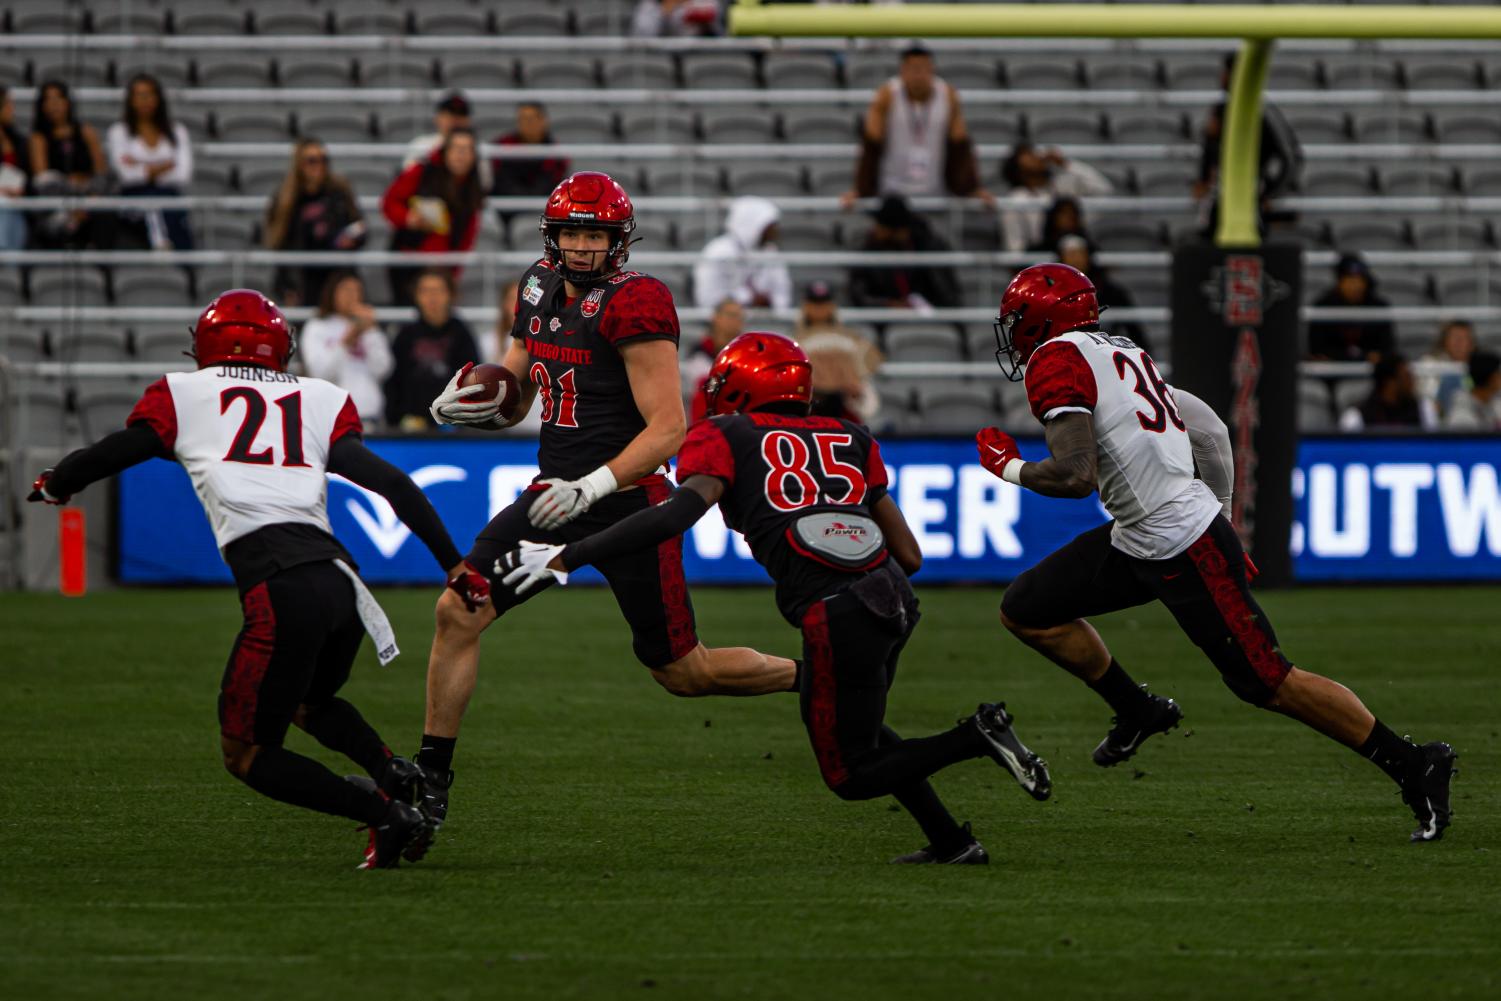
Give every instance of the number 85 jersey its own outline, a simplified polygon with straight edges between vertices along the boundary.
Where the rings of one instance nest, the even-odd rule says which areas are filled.
[[[1142,559],[1165,559],[1184,551],[1209,525],[1222,508],[1210,489],[1195,476],[1190,440],[1171,391],[1148,354],[1128,338],[1078,330],[1048,340],[1036,349],[1026,364],[1025,385],[1031,410],[1043,424],[1065,413],[1092,413],[1098,447],[1099,500],[1115,520],[1111,543],[1128,554]]]
[[[348,392],[328,382],[251,365],[226,364],[188,372],[173,372],[149,386],[127,419],[127,425],[147,424],[184,468],[208,517],[221,552],[232,542],[268,525],[310,525],[332,536],[326,509],[326,465],[331,444],[346,434],[361,434],[361,423]]]

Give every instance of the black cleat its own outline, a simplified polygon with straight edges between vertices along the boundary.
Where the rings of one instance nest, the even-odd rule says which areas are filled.
[[[1140,712],[1124,717],[1114,717],[1112,729],[1093,752],[1093,762],[1102,767],[1111,767],[1132,757],[1148,737],[1176,728],[1182,720],[1183,712],[1173,699],[1159,695],[1147,695],[1147,704]]]
[[[353,775],[345,776],[346,781],[368,791],[381,791],[394,800],[420,807],[424,798],[424,774],[418,765],[407,759],[394,755],[389,761],[380,783],[367,776]]]
[[[378,824],[369,827],[370,837],[364,860],[358,868],[363,869],[390,868],[398,866],[401,857],[415,863],[424,857],[432,843],[434,832],[433,823],[414,807],[392,799],[386,814]]]
[[[1004,703],[994,704],[981,704],[974,715],[969,719],[985,742],[988,755],[1012,775],[1021,787],[1036,800],[1043,801],[1049,798],[1051,791],[1051,780],[1046,761],[1031,751],[1019,740],[1012,727],[1013,719],[1006,710]]]
[[[450,769],[443,772],[421,765],[420,756],[416,764],[422,774],[423,799],[419,806],[425,816],[432,821],[436,832],[445,822],[448,809],[449,792],[454,778],[454,772]]]
[[[1419,827],[1409,836],[1412,842],[1436,841],[1442,838],[1444,831],[1451,823],[1450,792],[1451,779],[1458,771],[1453,767],[1458,756],[1450,744],[1436,741],[1421,745],[1418,749],[1421,756],[1420,764],[1401,785],[1401,795],[1404,803],[1412,810]]]
[[[891,864],[989,865],[989,855],[981,844],[971,836],[969,842],[958,849],[941,854],[931,844],[915,852],[892,859]],[[966,835],[971,835],[970,823],[966,822],[962,827]]]

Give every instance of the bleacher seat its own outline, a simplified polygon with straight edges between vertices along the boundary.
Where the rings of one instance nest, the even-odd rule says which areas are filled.
[[[1358,407],[1369,397],[1374,385],[1373,380],[1361,378],[1339,380],[1333,384],[1333,404],[1337,421],[1351,407]]]
[[[605,143],[613,140],[616,135],[616,125],[613,112],[605,110],[573,109],[560,110],[550,113],[550,126],[553,134],[560,143]]]
[[[268,59],[246,58],[226,58],[217,56],[199,58],[195,64],[196,71],[195,76],[198,86],[209,88],[264,88],[272,85],[272,64]]]
[[[1484,114],[1471,110],[1448,111],[1440,110],[1433,114],[1434,129],[1438,142],[1450,144],[1501,144],[1501,121],[1495,114]]]
[[[865,91],[874,89],[896,75],[899,58],[896,50],[876,49],[856,49],[847,54],[845,67],[846,79],[850,88]],[[937,70],[940,76],[943,71],[940,65]]]
[[[569,22],[567,12],[553,8],[545,4],[508,3],[496,6],[496,32],[503,36],[513,35],[522,36],[561,36],[569,33]]]
[[[1298,401],[1297,418],[1300,431],[1307,433],[1317,433],[1331,431],[1335,426],[1335,416],[1333,412],[1333,402],[1328,383],[1321,379],[1301,378],[1298,382]]]
[[[943,53],[936,58],[936,73],[961,92],[968,89],[992,89],[997,87],[1000,79],[997,58],[988,54]]]
[[[248,32],[248,12],[242,10],[218,9],[205,5],[181,5],[180,9],[174,9],[170,15],[174,32],[183,35],[240,35]]]
[[[120,306],[193,305],[193,299],[189,278],[185,270],[175,267],[123,266],[114,269],[111,282],[115,304]]]
[[[139,57],[115,61],[113,75],[117,85],[123,87],[135,76],[143,73],[155,77],[165,88],[172,89],[186,87],[188,80],[188,64],[178,61],[170,61],[160,53],[149,57]],[[175,104],[171,109],[175,117],[180,118],[183,109]]]
[[[1035,58],[1008,59],[1004,63],[1006,85],[1014,89],[1037,90],[1074,90],[1084,87],[1084,78],[1079,64],[1070,58],[1039,59]]]
[[[11,363],[31,363],[46,360],[46,342],[43,329],[18,324],[7,330],[0,330],[0,357]],[[19,301],[19,286],[11,290],[0,283],[0,296],[11,295],[10,301]]]
[[[1404,72],[1406,87],[1416,90],[1463,90],[1479,88],[1484,83],[1480,65],[1470,60],[1436,57],[1419,61],[1409,55],[1404,62]]]
[[[838,224],[835,220],[805,216],[799,213],[783,217],[779,225],[780,234],[778,244],[784,251],[822,251],[839,244]]]
[[[755,62],[751,54],[746,52],[715,52],[693,53],[689,52],[682,57],[682,73],[685,86],[692,88],[731,89],[750,89],[758,86]]]
[[[686,161],[649,164],[645,167],[646,190],[652,195],[718,195],[722,189],[721,170],[717,167]]]
[[[498,57],[492,54],[476,54],[472,55],[457,55],[444,60],[442,64],[442,73],[445,86],[452,89],[505,89],[515,86],[515,64],[510,58]]]
[[[576,53],[552,52],[538,52],[519,55],[515,61],[521,86],[536,89],[552,88],[565,89],[590,88],[597,86],[597,75],[592,61],[580,59]]]
[[[330,58],[327,54],[317,53],[308,54],[287,52],[278,58],[276,74],[280,86],[291,88],[344,88],[352,86],[355,78],[352,63],[347,59]]]
[[[791,143],[831,143],[853,141],[858,135],[857,117],[853,109],[847,112],[789,107],[782,111],[782,123],[784,138]],[[973,135],[975,130],[975,123],[971,119],[970,126]],[[977,136],[978,141],[996,141],[981,139]]]
[[[1123,217],[1106,217],[1093,222],[1090,227],[1095,240],[1102,249],[1114,251],[1147,251],[1163,249],[1168,243],[1166,235],[1159,224],[1142,220]]]
[[[356,142],[372,142],[372,125],[370,116],[362,111],[349,110],[341,111],[320,111],[315,104],[308,111],[295,113],[295,135],[315,138],[325,143]]]
[[[141,397],[144,386],[140,388],[124,384],[95,388],[91,382],[84,382],[77,392],[77,407],[80,432],[85,439],[94,440],[124,427],[126,419]]]
[[[75,305],[82,306],[106,305],[108,300],[107,285],[104,275],[96,266],[59,264],[32,267],[28,278],[30,301],[34,305],[61,306]]]
[[[382,88],[418,88],[434,86],[439,77],[436,61],[429,57],[380,53],[358,60],[360,79],[367,86]],[[428,116],[432,113],[429,107]]]
[[[1456,216],[1449,216],[1442,219],[1414,223],[1414,243],[1421,248],[1439,250],[1447,249],[1480,251],[1494,249],[1495,237],[1489,222],[1482,219]]]
[[[165,12],[160,9],[142,9],[121,5],[120,9],[100,9],[93,12],[92,24],[94,32],[101,35],[132,34],[151,36],[163,34],[166,29],[166,21]]]
[[[709,143],[767,144],[774,142],[775,114],[768,108],[749,108],[751,109],[717,111],[705,114],[702,123],[704,140]]]
[[[426,0],[412,7],[416,32],[423,35],[474,36],[492,34],[492,21],[488,12],[480,7],[462,0]]]
[[[677,246],[684,250],[699,250],[711,239],[719,234],[722,227],[722,220],[712,220],[696,215],[680,217],[674,221]]]
[[[34,50],[30,51],[31,75],[37,86],[47,80],[57,79],[66,82],[71,88],[86,87],[112,87],[109,60],[98,58],[90,51],[80,48],[63,50]]]
[[[1407,223],[1400,219],[1374,217],[1335,219],[1330,226],[1336,246],[1366,250],[1398,250],[1411,248],[1411,237]]]
[[[663,52],[643,52],[629,53],[605,53],[599,58],[601,79],[605,87],[613,89],[668,89],[674,86],[676,79],[676,70],[671,55]]]
[[[1425,113],[1392,108],[1373,109],[1357,109],[1351,113],[1353,135],[1356,141],[1362,143],[1411,143],[1424,141],[1429,135],[1429,123]]]
[[[115,363],[129,360],[129,346],[125,331],[109,326],[100,326],[87,324],[53,326],[48,329],[48,338],[53,359],[62,362],[92,362]]]
[[[952,362],[964,360],[964,350],[962,337],[958,329],[952,324],[924,324],[892,323],[886,327],[884,340],[886,357],[893,362],[916,361]]]
[[[328,33],[331,27],[328,12],[309,9],[305,3],[299,2],[296,7],[276,4],[272,9],[267,9],[261,2],[251,9],[252,26],[257,33],[265,35],[318,35]]]
[[[998,412],[995,392],[989,385],[947,379],[939,384],[919,384],[919,409],[922,415],[924,428],[932,432],[973,434],[975,430],[994,422]]]
[[[1106,126],[1116,142],[1137,144],[1142,143],[1182,143],[1190,134],[1184,117],[1181,113],[1165,109],[1153,110],[1131,111],[1110,114]]]
[[[183,327],[136,327],[132,332],[137,361],[148,361],[168,363],[182,360],[183,354],[190,346],[190,338]],[[203,300],[207,302],[207,297],[200,296]]]
[[[285,113],[257,110],[252,107],[227,106],[215,114],[216,134],[220,140],[227,142],[273,142],[287,140],[293,135],[290,117]]]
[[[1376,89],[1393,90],[1399,87],[1399,65],[1395,60],[1377,56],[1360,55],[1354,56],[1333,55],[1323,57],[1324,77],[1327,86],[1335,90]]]
[[[404,11],[394,8],[382,9],[374,3],[367,2],[358,4],[339,5],[333,11],[336,32],[343,35],[400,35],[405,33],[407,19]]]
[[[1335,143],[1348,141],[1351,137],[1348,114],[1342,110],[1322,108],[1297,108],[1281,109],[1288,124],[1301,143]]]
[[[70,418],[66,391],[60,382],[52,379],[28,378],[15,388],[18,440],[33,448],[53,448],[62,446],[68,441]]]
[[[763,66],[767,88],[776,89],[831,89],[839,86],[835,64],[831,58],[825,54],[792,52],[773,52],[766,55]]]
[[[1430,283],[1425,275],[1408,271],[1383,270],[1379,278],[1379,290],[1381,295],[1394,305],[1401,306],[1421,305],[1427,303],[1430,297]]]
[[[1129,56],[1122,54],[1098,63],[1088,59],[1084,60],[1083,67],[1088,85],[1091,89],[1108,90],[1149,90],[1158,88],[1161,75],[1161,68],[1155,59],[1147,56]]]
[[[1344,163],[1332,162],[1311,162],[1305,162],[1299,186],[1302,193],[1311,196],[1332,197],[1369,195],[1374,187],[1371,168]]]
[[[735,194],[749,194],[767,196],[797,196],[805,193],[805,183],[802,169],[796,166],[773,163],[759,163],[752,161],[741,165],[731,164],[726,169],[726,184],[729,191]]]
[[[696,137],[695,122],[691,116],[671,113],[665,107],[651,108],[630,107],[622,111],[620,118],[621,132],[624,141],[634,143],[674,143],[685,144],[693,142]]]
[[[1040,145],[1088,144],[1100,142],[1103,137],[1103,123],[1100,114],[1087,112],[1061,111],[1033,115],[1029,119],[1030,140]]]
[[[1424,196],[1454,194],[1456,186],[1455,170],[1449,166],[1429,163],[1399,164],[1381,167],[1378,171],[1378,186],[1384,193],[1396,196]]]

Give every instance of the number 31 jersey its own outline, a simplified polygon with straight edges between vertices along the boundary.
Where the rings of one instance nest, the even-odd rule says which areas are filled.
[[[838,418],[757,412],[715,416],[698,422],[690,429],[677,459],[678,482],[699,474],[717,477],[727,484],[719,503],[726,525],[744,535],[754,556],[776,583],[777,606],[790,623],[799,625],[806,606],[848,585],[852,575],[885,562],[885,549],[871,555],[871,566],[857,569],[835,567],[799,541],[793,527],[803,518],[825,512],[865,519],[887,490],[888,476],[877,445],[865,427]]]
[[[1047,341],[1037,348],[1026,365],[1025,386],[1033,414],[1043,424],[1066,412],[1092,413],[1098,447],[1100,500],[1115,521],[1112,544],[1130,555],[1146,559],[1165,559],[1178,554],[1198,538],[1221,510],[1211,490],[1195,477],[1190,441],[1170,386],[1163,380],[1150,356],[1128,338],[1075,330]]]
[[[331,444],[347,434],[361,434],[361,423],[348,392],[320,379],[297,376],[257,366],[229,364],[169,374],[150,386],[127,419],[127,425],[148,424],[187,472],[207,515],[221,553],[235,540],[272,525],[306,525],[332,536],[326,509],[326,465]]]

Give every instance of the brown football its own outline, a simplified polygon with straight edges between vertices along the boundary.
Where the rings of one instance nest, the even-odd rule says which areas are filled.
[[[498,364],[484,363],[474,366],[460,381],[460,386],[484,385],[487,391],[468,397],[468,401],[479,402],[493,400],[501,390],[501,384],[505,387],[500,408],[500,415],[508,420],[513,416],[519,400],[519,386],[516,378],[510,370]]]

